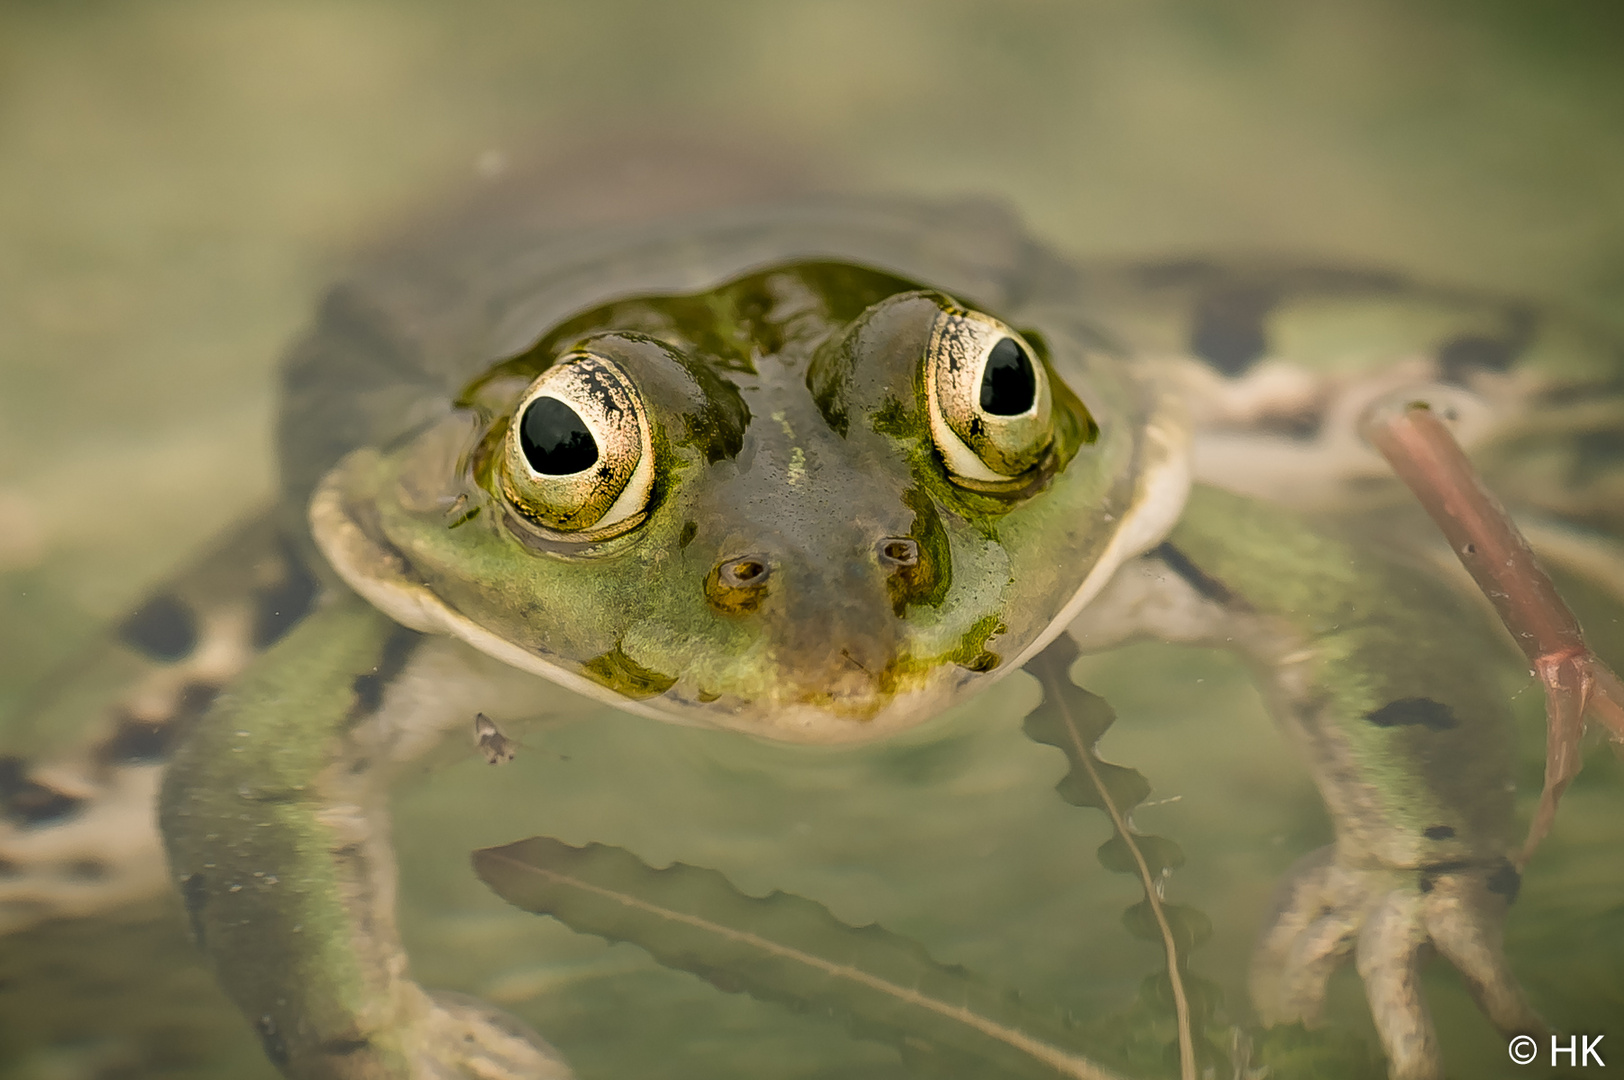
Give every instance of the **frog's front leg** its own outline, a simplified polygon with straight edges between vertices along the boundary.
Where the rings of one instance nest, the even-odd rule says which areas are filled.
[[[1544,1030],[1502,959],[1501,927],[1520,880],[1507,857],[1512,820],[1510,716],[1492,671],[1502,647],[1474,610],[1440,581],[1315,529],[1289,513],[1212,490],[1197,489],[1184,519],[1164,545],[1124,569],[1071,630],[1085,647],[1102,648],[1139,635],[1237,650],[1250,664],[1273,714],[1306,759],[1335,826],[1335,842],[1294,867],[1255,955],[1251,980],[1255,1006],[1265,1024],[1317,1020],[1330,976],[1351,957],[1360,973],[1393,1078],[1441,1077],[1442,1063],[1420,988],[1420,963],[1433,950],[1460,969],[1489,1019],[1506,1033]]]
[[[171,865],[201,946],[214,957],[221,982],[259,1033],[268,1057],[292,1077],[342,1080],[495,1080],[567,1077],[571,1073],[553,1049],[518,1022],[473,999],[428,993],[410,979],[394,918],[395,869],[388,831],[386,784],[399,766],[434,744],[448,725],[469,723],[476,710],[494,704],[477,696],[484,682],[466,675],[469,666],[492,666],[459,644],[401,629],[352,596],[342,596],[311,617],[258,661],[237,690],[222,699],[182,746],[166,778],[159,815]]]

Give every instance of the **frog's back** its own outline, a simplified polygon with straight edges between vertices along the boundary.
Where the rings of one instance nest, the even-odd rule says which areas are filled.
[[[279,437],[284,493],[291,506],[302,507],[319,478],[346,453],[361,445],[386,445],[445,414],[472,381],[501,359],[521,353],[568,316],[621,298],[696,293],[761,267],[808,261],[849,263],[925,283],[995,313],[1075,297],[1076,269],[1027,235],[1016,217],[999,204],[982,200],[943,201],[804,195],[684,211],[645,221],[640,206],[582,226],[548,213],[497,228],[488,220],[503,204],[472,214],[457,231],[432,230],[418,244],[390,250],[326,296],[313,326],[286,358]]]

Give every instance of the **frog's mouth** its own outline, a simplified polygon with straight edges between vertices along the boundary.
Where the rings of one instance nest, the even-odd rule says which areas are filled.
[[[366,478],[377,476],[378,452],[365,448],[352,453],[321,482],[311,501],[309,516],[315,542],[344,582],[390,618],[417,631],[456,637],[493,658],[620,709],[666,722],[737,730],[780,741],[827,744],[869,741],[915,725],[958,699],[978,673],[948,665],[898,678],[890,655],[870,655],[861,649],[825,650],[832,655],[856,652],[849,665],[809,663],[804,657],[780,657],[784,679],[772,680],[755,695],[711,691],[694,677],[653,680],[627,657],[614,664],[588,664],[586,673],[563,658],[511,641],[456,610],[415,575],[407,557],[378,528]]]
[[[667,722],[735,730],[779,741],[818,744],[854,743],[874,740],[918,724],[964,696],[967,684],[988,675],[948,665],[901,680],[857,669],[841,678],[807,668],[769,694],[753,698],[709,691],[693,679],[685,678],[640,690],[597,672],[596,679],[555,658],[514,643],[457,611],[414,576],[406,558],[375,530],[366,528],[369,505],[346,488],[347,474],[366,474],[376,455],[372,450],[357,451],[324,479],[312,499],[309,515],[315,541],[344,582],[390,618],[420,632],[452,636],[513,667],[536,674],[577,693],[632,713]]]
[[[512,642],[457,611],[413,575],[405,556],[364,524],[368,507],[345,488],[346,472],[367,472],[368,460],[345,461],[322,482],[312,499],[309,516],[316,543],[344,582],[390,618],[419,632],[450,635],[513,667],[537,674],[574,692],[630,712],[666,722],[736,730],[778,741],[818,744],[854,743],[874,740],[920,723],[963,696],[967,682],[987,676],[949,666],[892,686],[869,672],[836,679],[806,670],[805,677],[786,681],[779,693],[753,699],[709,692],[692,679],[681,679],[645,693],[603,677],[591,678],[562,661]],[[363,459],[376,452],[361,449],[351,459]]]

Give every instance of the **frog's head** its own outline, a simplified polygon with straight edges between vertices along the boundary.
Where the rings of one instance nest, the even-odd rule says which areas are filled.
[[[625,299],[569,319],[468,385],[453,410],[400,445],[354,451],[323,481],[310,510],[318,541],[343,578],[392,617],[419,629],[452,634],[496,657],[641,713],[803,742],[867,739],[923,719],[1017,666],[1058,633],[1119,562],[1155,540],[1182,501],[1184,474],[1178,449],[1123,366],[1061,326],[1017,325],[891,275],[840,263],[798,263],[753,273],[698,294]]]

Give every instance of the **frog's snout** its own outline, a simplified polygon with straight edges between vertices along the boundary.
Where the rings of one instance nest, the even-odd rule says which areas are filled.
[[[726,620],[745,619],[760,634],[771,673],[757,684],[767,692],[756,700],[756,707],[813,706],[850,719],[865,720],[885,708],[893,695],[897,661],[903,642],[891,593],[922,564],[920,545],[908,536],[884,535],[861,538],[851,537],[832,549],[814,550],[781,537],[761,536],[754,550],[724,552],[705,575],[704,592],[710,608]]]

